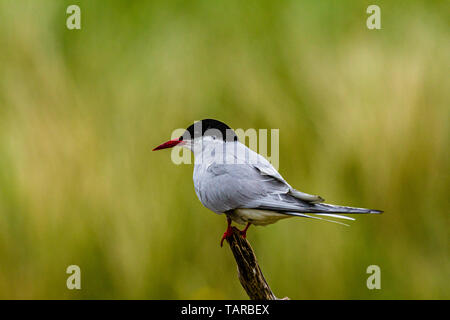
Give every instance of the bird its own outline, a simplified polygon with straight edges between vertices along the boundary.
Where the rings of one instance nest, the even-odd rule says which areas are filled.
[[[239,233],[245,238],[250,225],[261,226],[272,224],[282,219],[296,217],[325,220],[329,222],[347,224],[326,218],[336,218],[350,220],[356,220],[343,214],[379,214],[384,211],[379,210],[327,204],[322,197],[302,192],[292,187],[279,173],[266,158],[252,150],[240,142],[234,130],[221,121],[213,119],[204,119],[195,122],[187,128],[180,137],[170,140],[154,148],[153,151],[171,148],[177,146],[185,148],[193,152],[194,156],[193,182],[196,195],[204,207],[218,214],[225,214],[227,219],[227,228],[220,241],[221,247],[224,240],[232,235],[232,221],[246,227]]]

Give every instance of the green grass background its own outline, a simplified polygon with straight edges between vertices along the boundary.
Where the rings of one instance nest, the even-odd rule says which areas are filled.
[[[219,248],[219,240],[226,227],[225,218],[211,213],[198,202],[192,184],[192,165],[173,165],[168,151],[152,152],[152,148],[169,138],[173,129],[186,127],[195,120],[210,117],[222,120],[234,128],[280,128],[280,173],[294,186],[303,191],[323,196],[328,202],[382,209],[385,214],[359,217],[349,228],[305,219],[287,219],[267,227],[252,227],[248,234],[266,278],[277,296],[295,299],[398,299],[450,298],[449,219],[449,1],[146,1],[50,1],[0,0],[0,299],[83,299],[247,299],[237,279],[236,266],[228,247]],[[382,31],[366,29],[366,7],[372,3],[381,6]],[[66,6],[77,3],[81,8],[82,29],[71,31],[66,28]],[[82,267],[81,290],[67,290],[65,269],[73,263]],[[375,263],[381,267],[381,290],[366,289],[366,267]]]

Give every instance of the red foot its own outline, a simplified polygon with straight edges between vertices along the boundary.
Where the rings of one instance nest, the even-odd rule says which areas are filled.
[[[227,222],[228,224],[227,229],[223,235],[221,240],[220,244],[221,248],[223,245],[223,241],[232,235],[233,231],[232,230],[231,223],[231,219],[227,217]],[[246,227],[242,230],[239,231],[242,237],[245,238],[246,238],[246,233],[251,224],[252,223],[247,223]]]
[[[232,235],[231,219],[228,216],[227,218],[227,229],[223,235],[220,243],[221,247],[223,246],[223,241]]]
[[[223,244],[223,241],[229,237],[233,234],[233,230],[231,226],[231,219],[229,218],[227,218],[228,225],[227,229],[224,233],[221,240],[220,241],[220,245],[222,248]],[[250,226],[251,223],[250,222],[245,226],[244,230],[239,230],[239,232],[244,239],[247,238],[247,231]]]
[[[227,219],[227,228],[225,232],[222,237],[220,244],[221,248],[223,245],[223,241],[228,238],[228,237],[232,235],[231,219],[228,216]]]
[[[227,229],[223,235],[221,240],[220,244],[221,248],[223,245],[223,241],[232,235],[232,229],[231,225],[228,225]]]
[[[252,223],[247,223],[246,227],[242,230],[241,229],[240,233],[243,238],[246,238],[246,233],[251,224]]]

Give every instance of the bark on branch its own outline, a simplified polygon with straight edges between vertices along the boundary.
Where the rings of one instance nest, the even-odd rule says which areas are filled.
[[[246,239],[241,236],[240,231],[236,228],[232,226],[232,235],[226,238],[236,261],[238,269],[238,276],[241,284],[251,300],[277,300],[277,299],[270,288],[265,279],[258,264],[256,257],[250,244]],[[285,298],[282,300],[289,299],[290,298]]]

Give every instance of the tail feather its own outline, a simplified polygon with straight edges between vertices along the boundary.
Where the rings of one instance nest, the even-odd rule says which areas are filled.
[[[318,213],[335,213],[356,214],[380,214],[384,211],[378,210],[370,209],[354,207],[333,205],[323,203],[319,203],[314,205],[314,211]]]
[[[355,218],[342,215],[340,214],[380,214],[384,211],[370,209],[353,207],[333,205],[329,204],[316,203],[307,210],[300,212],[296,212],[286,211],[282,213],[289,215],[304,217],[322,220],[324,221],[331,222],[347,226],[349,225],[341,222],[322,218],[323,216],[328,217],[349,220],[355,220]],[[309,214],[305,214],[306,211]]]
[[[371,209],[346,206],[342,206],[323,203],[313,203],[304,201],[289,194],[273,194],[273,195],[263,198],[249,204],[249,208],[274,211],[288,214],[293,212],[297,213],[318,214],[379,214],[383,211]]]
[[[331,214],[319,213],[314,214],[320,216],[325,216],[330,217],[342,219],[350,220],[354,221],[356,219],[354,218],[345,216],[337,214]]]
[[[332,220],[326,219],[319,217],[316,216],[320,214],[315,214],[314,216],[301,213],[291,212],[282,212],[285,214],[293,216],[296,216],[310,218],[334,223],[346,226],[350,226],[349,225],[341,222]],[[347,218],[351,220],[355,220],[355,219],[347,217],[335,215],[331,215],[333,216],[341,218]]]

